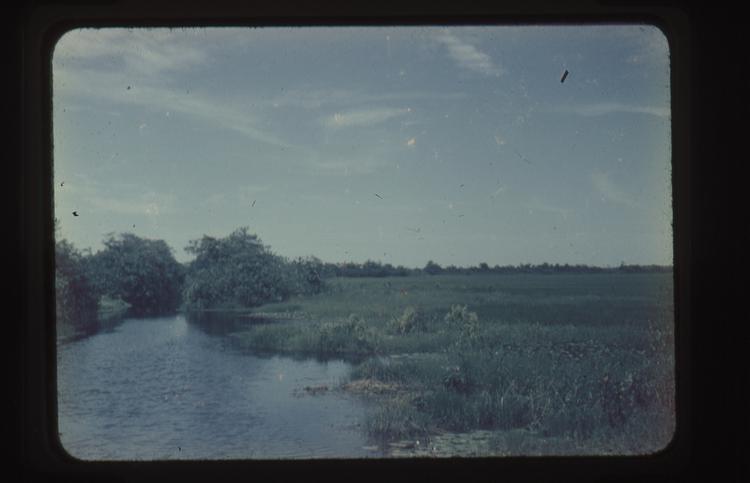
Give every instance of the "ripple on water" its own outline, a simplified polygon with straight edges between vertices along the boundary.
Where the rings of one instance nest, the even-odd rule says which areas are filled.
[[[342,361],[321,362],[280,357],[257,357],[232,350],[225,334],[213,327],[209,331],[180,316],[160,319],[129,319],[113,330],[58,346],[58,387],[59,421],[62,444],[73,456],[83,459],[112,459],[116,460],[174,458],[311,458],[367,456],[365,436],[356,426],[364,420],[365,409],[359,400],[334,391],[314,396],[299,397],[299,390],[306,386],[335,386],[347,376],[350,366]]]

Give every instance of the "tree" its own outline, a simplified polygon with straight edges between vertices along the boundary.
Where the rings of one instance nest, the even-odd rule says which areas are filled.
[[[293,287],[294,293],[305,294],[311,294],[320,293],[324,287],[323,275],[324,271],[324,265],[322,261],[316,257],[313,256],[305,258],[298,258],[291,263],[289,269],[290,283]]]
[[[78,329],[84,329],[93,325],[96,321],[98,304],[98,294],[86,273],[82,254],[68,241],[62,239],[55,242],[55,281],[56,311],[58,323]]]
[[[362,266],[362,275],[366,277],[380,277],[385,276],[382,264],[378,262],[368,259]]]
[[[89,265],[89,271],[99,292],[110,297],[121,299],[132,306],[131,312],[137,315],[158,315],[175,311],[180,304],[184,269],[175,259],[169,246],[162,240],[153,240],[145,239],[129,233],[125,233],[118,236],[111,234],[104,240],[105,249],[92,256]]]
[[[248,233],[248,229],[244,227],[236,230],[227,237],[218,239],[204,235],[201,239],[190,241],[185,250],[197,257],[189,265],[185,280],[184,295],[186,306],[190,309],[202,309],[218,307],[251,307],[274,301],[282,301],[293,292],[293,277],[285,260],[271,253],[256,235]]]
[[[432,275],[436,275],[442,273],[443,270],[441,266],[431,260],[429,260],[425,266],[423,270],[424,272],[429,274]]]

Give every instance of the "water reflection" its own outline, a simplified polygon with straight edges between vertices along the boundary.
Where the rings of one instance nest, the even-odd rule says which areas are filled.
[[[208,335],[217,336],[224,336],[250,327],[248,326],[284,322],[280,320],[256,316],[252,314],[243,313],[221,312],[191,312],[184,314],[188,323]]]
[[[336,386],[347,377],[351,366],[340,359],[324,362],[275,356],[261,358],[235,350],[226,334],[249,322],[241,318],[212,315],[208,317],[188,318],[182,315],[148,319],[127,319],[112,332],[102,332],[58,347],[58,414],[61,443],[73,456],[84,459],[176,459],[364,457],[372,455],[362,447],[368,444],[361,428],[366,409],[360,401],[336,390],[313,396],[300,390],[306,386]]]
[[[72,329],[63,329],[58,325],[57,344],[66,344],[82,340],[100,333],[108,333],[116,331],[121,324],[126,320],[124,317],[115,317],[113,318],[99,319],[80,324]]]

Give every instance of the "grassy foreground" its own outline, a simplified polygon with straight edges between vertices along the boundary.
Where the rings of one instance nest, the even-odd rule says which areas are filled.
[[[430,454],[441,443],[445,453],[462,454],[455,442],[475,448],[469,454],[651,453],[666,446],[674,429],[673,303],[671,274],[458,275],[362,279],[332,279],[327,292],[260,307],[254,312],[285,315],[290,321],[252,326],[234,334],[241,346],[257,351],[326,357],[348,357],[356,362],[350,380],[342,387],[377,399],[377,408],[365,423],[372,440],[410,450],[410,454]]]

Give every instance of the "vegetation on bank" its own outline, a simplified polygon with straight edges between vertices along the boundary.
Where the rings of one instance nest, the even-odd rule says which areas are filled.
[[[181,287],[185,269],[173,257],[170,249],[164,241],[143,239],[131,234],[123,234],[119,236],[108,235],[104,242],[104,249],[94,254],[79,251],[63,238],[55,241],[55,292],[58,333],[62,337],[91,332],[128,314],[143,316],[163,314],[176,310],[181,300]]]
[[[103,243],[105,248],[95,253],[79,251],[65,239],[57,239],[55,245],[57,318],[64,333],[96,328],[102,321],[126,314],[137,316],[152,316],[173,313],[182,308],[189,310],[209,310],[253,307],[267,302],[287,300],[292,294],[318,294],[324,287],[324,281],[319,272],[322,262],[312,257],[289,260],[274,254],[255,236],[242,227],[224,238],[205,237],[190,242],[186,250],[196,258],[188,264],[177,263],[170,247],[162,240],[145,239],[129,233],[107,235]]]
[[[125,233],[118,236],[110,235],[104,240],[104,249],[86,259],[88,273],[98,293],[113,299],[119,299],[130,305],[132,314],[138,316],[150,316],[174,312],[181,303],[181,291],[184,275],[184,267],[176,261],[168,245],[162,240],[152,240],[141,238],[129,233]]]
[[[196,257],[187,267],[183,291],[185,307],[189,310],[198,310],[216,308],[254,307],[265,303],[283,301],[293,294],[303,294],[318,293],[323,287],[323,280],[316,270],[318,263],[315,259],[299,259],[292,262],[272,253],[256,235],[248,233],[247,228],[242,228],[221,239],[205,236],[199,240],[191,241],[186,250]]]
[[[239,317],[277,315],[277,322],[251,325],[232,335],[239,345],[253,351],[329,358],[344,357],[356,364],[346,388],[379,398],[378,408],[368,419],[365,426],[373,438],[388,442],[406,438],[436,441],[447,434],[508,430],[574,442],[600,442],[626,452],[648,452],[666,445],[674,427],[673,320],[671,268],[665,267],[575,267],[543,264],[538,266],[444,268],[431,261],[421,270],[372,263],[332,265],[313,258],[290,260],[275,254],[244,227],[223,238],[206,237],[190,242],[187,249],[196,257],[189,264],[178,264],[166,243],[126,234],[108,236],[101,252],[81,252],[62,238],[55,243],[57,316],[61,333],[91,329],[125,314],[156,315],[183,309],[205,313],[228,311]]]
[[[371,278],[455,275],[483,275],[609,273],[654,273],[671,272],[671,267],[627,265],[612,268],[551,264],[489,267],[485,262],[473,267],[442,266],[430,260],[423,268],[408,268],[369,260],[361,264],[350,262],[334,264],[311,257],[290,260],[275,254],[246,228],[239,228],[225,238],[204,237],[189,242],[185,250],[196,258],[185,265],[177,262],[170,247],[162,240],[145,239],[130,233],[108,234],[104,241],[104,249],[94,253],[80,251],[67,241],[58,237],[55,244],[57,312],[59,320],[65,324],[86,324],[95,319],[102,296],[125,302],[131,315],[149,316],[173,313],[180,308],[190,311],[243,309],[270,303],[287,301],[291,296],[316,294],[325,290],[328,281],[343,277]]]
[[[84,255],[71,244],[65,240],[58,240],[55,245],[55,275],[56,311],[58,322],[70,332],[75,332],[92,325],[96,322],[98,306],[97,294],[84,268]]]
[[[428,441],[446,432],[461,433],[482,430],[521,430],[542,438],[559,438],[574,446],[587,442],[601,448],[634,453],[656,451],[668,442],[674,426],[674,377],[671,292],[671,277],[663,274],[612,274],[552,277],[529,275],[481,277],[461,276],[379,279],[342,279],[333,281],[328,292],[315,296],[294,297],[286,302],[259,307],[262,312],[297,312],[308,320],[254,325],[234,334],[238,344],[257,352],[304,354],[319,357],[347,357],[356,365],[345,387],[379,399],[378,409],[367,419],[366,428],[372,437],[384,442],[406,439]]]

